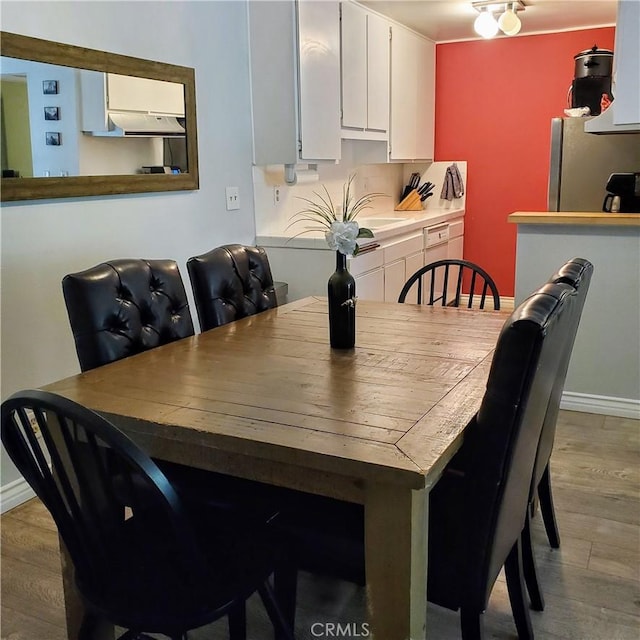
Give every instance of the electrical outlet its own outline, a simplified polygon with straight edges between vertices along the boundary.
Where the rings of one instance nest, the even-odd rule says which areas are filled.
[[[240,208],[239,193],[239,187],[235,186],[228,186],[225,191],[226,195],[226,206],[227,210],[236,210]]]
[[[282,195],[281,188],[280,186],[275,186],[273,190],[273,197],[274,205],[277,206],[280,204]]]

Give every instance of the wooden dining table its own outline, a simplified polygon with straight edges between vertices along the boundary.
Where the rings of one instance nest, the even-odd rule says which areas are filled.
[[[337,351],[329,346],[327,301],[311,296],[48,385],[46,390],[66,396],[107,416],[154,457],[276,485],[365,504],[365,561],[370,635],[379,640],[420,640],[427,636],[426,615],[428,493],[463,440],[465,428],[480,406],[498,334],[505,320],[505,313],[462,309],[361,301],[357,305],[356,347]],[[69,638],[76,639],[83,610],[72,579],[73,568],[62,548],[66,607]]]

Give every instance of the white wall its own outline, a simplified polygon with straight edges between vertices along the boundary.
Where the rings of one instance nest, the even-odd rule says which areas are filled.
[[[585,257],[593,263],[594,270],[574,347],[565,385],[563,404],[566,408],[638,418],[640,414],[640,230],[636,227],[582,226],[519,224],[517,238],[515,302],[519,303],[552,275],[552,270],[574,257]]]
[[[186,258],[227,242],[253,243],[255,236],[251,160],[251,128],[248,71],[246,6],[243,1],[181,2],[2,2],[2,30],[195,68],[200,172],[200,191],[12,203],[1,207],[1,394],[3,399],[18,389],[37,387],[80,371],[61,291],[62,276],[115,257],[171,258],[177,260],[187,284]],[[239,186],[241,207],[239,211],[226,212],[224,192],[226,185]],[[2,450],[2,487],[19,477]]]

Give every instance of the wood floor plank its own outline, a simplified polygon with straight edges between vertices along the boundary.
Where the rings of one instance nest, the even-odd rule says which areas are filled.
[[[626,460],[637,445],[637,421],[573,412],[561,412],[556,442],[561,448],[566,442],[565,453],[552,460],[552,478],[561,538],[561,549],[553,550],[549,547],[539,513],[533,520],[532,532],[535,552],[546,603],[545,612],[530,612],[536,640],[636,640],[640,635],[640,528],[638,502],[623,486],[635,483],[631,475],[625,479],[607,473],[585,472],[582,455],[599,450],[601,459],[591,469],[616,470],[617,461]],[[8,640],[63,640],[65,636],[62,591],[55,526],[41,503],[35,499],[2,515],[2,638]],[[301,573],[298,600],[296,635],[297,640],[316,640],[310,629],[314,622],[362,623],[366,618],[366,595],[364,590],[350,584]],[[494,587],[485,617],[486,640],[513,640],[516,635],[503,574]],[[429,605],[427,622],[430,638],[437,640],[460,640],[459,613]],[[273,636],[259,598],[252,596],[248,608],[248,638],[258,640]],[[227,640],[227,628],[224,620],[189,634],[192,640]]]
[[[613,576],[631,580],[640,580],[640,550],[636,544],[635,548],[627,548],[623,549],[606,544],[598,543],[594,543],[589,561],[588,568],[595,571]]]

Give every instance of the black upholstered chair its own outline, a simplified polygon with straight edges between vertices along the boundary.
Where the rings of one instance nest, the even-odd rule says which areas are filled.
[[[482,616],[497,576],[504,565],[510,599],[519,638],[523,640],[533,637],[526,596],[522,564],[522,533],[527,516],[532,477],[538,444],[571,321],[577,294],[571,286],[555,283],[534,294],[515,310],[504,325],[496,346],[485,394],[478,413],[467,427],[463,444],[430,494],[429,519],[428,598],[430,602],[461,612],[462,638],[466,640],[482,638]],[[283,509],[281,526],[297,541],[298,563],[301,568],[361,580],[364,576],[364,552],[363,545],[364,517],[362,506],[323,498],[308,497],[304,500],[290,500],[289,509]]]
[[[81,370],[85,371],[194,334],[194,330],[183,282],[176,261],[167,260],[116,259],[95,266],[84,271],[67,275],[62,282],[63,293],[79,359]]]
[[[90,640],[100,619],[130,630],[120,638],[131,640],[144,632],[165,634],[175,640],[185,640],[187,631],[228,615],[231,640],[246,638],[245,601],[257,590],[280,637],[293,639],[292,627],[280,610],[269,577],[280,562],[277,538],[269,525],[202,508],[191,514],[172,485],[149,457],[136,444],[103,417],[63,397],[39,391],[26,391],[15,394],[1,405],[1,440],[14,463],[50,512],[72,560],[76,585],[87,610],[80,630],[80,640]],[[36,419],[42,437],[35,437],[31,419]],[[127,510],[123,509],[120,494],[126,494]]]
[[[267,255],[263,248],[233,244],[229,244],[214,249],[204,254],[190,258],[187,263],[188,271],[192,287],[201,330],[205,331],[244,317],[272,308],[277,305],[273,279]]]
[[[546,532],[551,547],[559,548],[560,540],[552,497],[550,469],[550,460],[555,436],[557,419],[564,385],[572,351],[593,271],[593,265],[587,260],[580,258],[574,258],[563,265],[549,280],[551,286],[561,282],[572,287],[577,291],[575,304],[573,305],[566,339],[562,347],[561,359],[543,424],[536,457],[530,499],[530,505],[523,536],[523,551],[524,573],[533,608],[541,611],[544,607],[544,599],[539,585],[532,545],[530,526],[530,518],[535,511],[535,499],[537,495]],[[554,290],[552,286],[547,290]]]
[[[488,295],[492,301],[494,310],[500,310],[500,300],[497,286],[489,274],[479,266],[469,261],[456,259],[445,259],[428,264],[416,271],[406,282],[399,296],[398,303],[405,303],[408,293],[415,288],[416,294],[416,300],[418,304],[434,305],[439,303],[443,306],[460,307],[463,300],[463,285],[469,279],[469,292],[466,302],[466,308],[474,308],[474,297],[479,309],[484,309]],[[452,285],[455,281],[455,287],[452,294]]]
[[[176,262],[171,260],[116,259],[80,272],[67,275],[61,282],[81,369],[85,371],[194,334],[194,329],[182,279]],[[155,460],[157,464],[176,486],[180,487],[185,499],[192,503],[231,509],[242,509],[268,520],[277,509],[267,501],[256,498],[258,483],[218,473],[201,470],[162,460]]]

